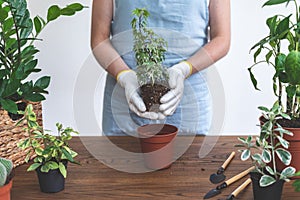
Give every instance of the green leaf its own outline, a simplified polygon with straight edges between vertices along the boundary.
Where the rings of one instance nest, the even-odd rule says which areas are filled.
[[[0,21],[1,23],[5,21],[4,20],[8,17],[8,13],[4,8],[0,7]]]
[[[62,148],[63,155],[71,162],[74,162],[74,160],[71,154],[72,153],[70,153],[64,148]]]
[[[290,19],[289,19],[291,15],[287,16],[289,17],[285,17],[282,21],[281,20],[277,27],[276,32],[279,36],[280,35],[283,33],[286,33],[279,38],[285,38],[285,37],[287,33],[286,29],[287,30],[289,30],[289,25]]]
[[[293,177],[296,171],[297,170],[293,167],[287,167],[283,170],[282,170],[280,179],[284,179],[288,178]]]
[[[297,180],[292,184],[295,189],[296,192],[300,192],[300,180]]]
[[[280,136],[277,136],[277,138],[282,146],[287,149],[288,149],[289,145],[289,142]]]
[[[261,187],[266,187],[276,182],[276,179],[271,176],[267,175],[263,175],[260,180],[259,182]]]
[[[27,100],[34,102],[38,102],[42,101],[46,99],[42,94],[34,93],[35,94],[26,95],[24,98]]]
[[[33,171],[37,169],[37,168],[41,166],[41,163],[34,163],[31,165],[30,166],[27,170],[28,171]]]
[[[253,68],[248,68],[249,74],[250,74],[250,78],[254,87],[256,90],[260,90],[257,86],[257,81],[253,73],[252,74],[252,70],[251,69]]]
[[[268,166],[267,165],[265,169],[268,170],[266,171],[272,175],[276,175],[275,174],[272,168]]]
[[[39,17],[37,15],[34,19],[34,23],[35,29],[37,34],[40,33],[40,32],[42,28],[42,22],[41,22]]]
[[[280,4],[291,1],[289,0],[270,0],[266,2],[265,2],[263,6],[264,8],[264,6],[268,6]]]
[[[45,89],[49,86],[50,82],[50,76],[45,76],[40,78],[35,82],[34,86],[39,88],[41,89]]]
[[[276,154],[281,161],[286,165],[290,165],[292,157],[290,153],[291,152],[289,152],[286,150],[282,148],[279,148],[275,150]]]
[[[52,170],[58,169],[59,167],[58,163],[53,161],[48,161],[50,162],[47,162],[48,167]]]
[[[67,172],[66,168],[62,162],[59,162],[59,170],[60,172],[63,176],[65,179],[67,176]]]
[[[48,165],[42,165],[41,170],[43,172],[48,173],[50,169]]]
[[[241,155],[241,160],[244,161],[248,159],[249,159],[250,155],[251,155],[251,151],[248,149],[245,150],[244,149]]]
[[[267,108],[263,106],[259,106],[258,109],[265,112],[269,112],[271,111]]]
[[[47,20],[48,22],[52,21],[56,19],[60,16],[60,8],[56,5],[52,5],[48,10],[47,16]]]
[[[83,5],[82,5],[79,3],[74,3],[69,5],[65,8],[73,9],[72,10],[76,11],[80,11],[84,8]]]
[[[61,15],[70,16],[74,15],[75,14],[75,10],[68,8],[65,8],[61,9]]]
[[[287,74],[289,81],[291,84],[296,85],[300,84],[300,52],[296,51],[291,51],[286,58],[285,63],[285,70]]]
[[[16,103],[13,101],[9,99],[1,99],[0,102],[3,109],[6,110],[11,113],[17,114],[18,109]]]
[[[266,163],[272,162],[271,161],[271,152],[268,150],[264,149],[262,153],[262,160]]]

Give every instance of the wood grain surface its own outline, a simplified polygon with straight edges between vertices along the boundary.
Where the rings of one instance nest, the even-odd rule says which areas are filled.
[[[200,159],[198,155],[200,147],[202,146],[205,137],[201,136],[197,136],[186,152],[168,169],[144,173],[129,173],[116,170],[107,166],[93,156],[85,147],[96,146],[105,146],[102,142],[104,137],[98,137],[76,137],[70,143],[71,147],[79,153],[77,159],[81,164],[80,166],[71,164],[68,167],[68,176],[66,182],[65,189],[59,193],[51,194],[40,193],[37,177],[35,172],[26,172],[27,164],[20,166],[16,168],[12,191],[12,200],[39,200],[43,199],[48,200],[54,199],[75,200],[79,199],[90,200],[120,199],[124,200],[147,199],[162,200],[166,199],[179,200],[196,200],[203,199],[204,195],[210,190],[217,186],[209,182],[209,176],[217,171],[232,151],[236,151],[236,156],[225,170],[226,180],[251,166],[249,162],[242,162],[239,158],[240,154],[234,144],[238,143],[236,136],[225,136],[219,137],[216,144],[210,144],[213,149],[205,157]],[[139,142],[136,138],[130,137],[109,137],[111,142],[124,150],[132,152],[140,152]],[[211,198],[213,200],[225,199],[232,192],[247,179],[248,175],[223,190],[218,196]],[[300,199],[300,193],[294,192],[291,183],[285,183],[282,200],[295,200]],[[236,199],[249,200],[253,200],[252,189],[251,185],[242,191]],[[103,162],[110,163],[118,163],[122,164],[133,161],[125,158],[113,159],[108,159]]]

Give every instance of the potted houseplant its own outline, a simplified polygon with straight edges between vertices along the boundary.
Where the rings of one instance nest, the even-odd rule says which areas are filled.
[[[147,27],[147,20],[150,14],[145,8],[137,8],[132,11],[134,17],[131,22],[134,40],[133,50],[135,54],[136,62],[137,66],[136,71],[137,78],[140,88],[141,96],[146,106],[146,111],[159,111],[160,98],[169,91],[168,82],[168,73],[166,67],[162,64],[165,58],[164,54],[166,51],[167,43],[163,38],[158,35],[151,29]],[[162,169],[170,167],[173,160],[173,140],[178,131],[177,127],[167,124],[147,124],[138,128],[137,131],[140,138],[141,148],[144,155],[146,168],[154,169]]]
[[[28,104],[24,112],[20,112],[25,116],[18,122],[20,123],[25,119],[27,123],[26,131],[29,137],[21,141],[18,146],[24,150],[29,149],[28,154],[29,156],[31,151],[36,155],[32,163],[26,171],[32,171],[36,170],[38,176],[41,192],[51,193],[58,192],[64,189],[65,179],[67,176],[67,166],[68,162],[74,163],[78,164],[74,159],[78,154],[69,147],[68,141],[72,139],[72,134],[79,134],[71,128],[63,128],[61,124],[57,123],[57,136],[44,132],[41,128],[36,121],[36,116],[34,112],[31,104]],[[27,157],[25,162],[28,162],[29,157]]]
[[[264,107],[259,107],[263,114],[265,120],[261,127],[260,136],[253,141],[253,137],[249,136],[245,138],[240,137],[241,144],[235,146],[244,148],[241,150],[241,160],[245,161],[246,160],[251,159],[253,164],[256,168],[255,171],[250,173],[251,179],[252,179],[254,199],[257,200],[266,200],[264,199],[280,200],[284,182],[287,181],[294,176],[296,171],[294,167],[289,166],[293,157],[289,151],[289,142],[285,140],[284,135],[292,136],[293,133],[283,128],[277,121],[283,118],[287,120],[291,118],[282,111],[281,107],[277,101],[271,109]],[[281,162],[286,167],[281,170],[277,168]]]
[[[12,186],[12,179],[13,175],[12,172],[13,168],[13,164],[12,161],[4,158],[0,157],[0,199],[3,200],[10,200],[10,193]]]
[[[134,16],[131,22],[133,33],[134,39],[134,43],[133,50],[135,54],[136,62],[137,66],[136,71],[137,78],[140,88],[141,96],[145,104],[147,111],[159,111],[160,98],[169,91],[168,84],[168,75],[166,67],[164,67],[162,63],[165,57],[164,54],[166,52],[167,42],[153,31],[153,30],[147,27],[147,20],[150,14],[145,8],[137,8],[132,12]]]
[[[298,0],[269,0],[262,6],[272,6],[280,4],[291,4],[295,7],[294,11],[286,16],[279,14],[269,17],[266,22],[270,32],[250,49],[254,52],[254,64],[250,67],[248,69],[250,73],[251,80],[256,90],[259,90],[257,80],[254,75],[253,71],[253,67],[264,63],[270,66],[274,69],[274,74],[272,80],[274,94],[276,95],[278,101],[282,108],[284,113],[290,116],[290,119],[282,118],[277,120],[278,124],[279,124],[286,129],[294,133],[293,136],[287,135],[283,136],[285,140],[289,141],[290,145],[290,151],[293,158],[291,162],[291,166],[294,166],[299,172],[300,168],[300,77],[300,24]],[[284,166],[279,167],[283,170]]]
[[[23,138],[23,133],[21,128],[15,128],[15,121],[22,117],[16,112],[19,110],[24,110],[28,102],[33,104],[36,111],[41,113],[41,103],[33,103],[45,100],[45,95],[50,82],[50,76],[42,76],[36,80],[32,78],[32,74],[42,71],[38,67],[38,60],[35,56],[39,51],[35,44],[36,41],[41,41],[39,35],[49,23],[53,22],[61,16],[71,16],[84,8],[80,3],[74,3],[61,8],[56,5],[50,6],[45,19],[39,16],[32,17],[28,8],[26,0],[1,0],[0,3],[0,87],[0,138],[4,143],[3,149],[8,148],[0,152],[0,156],[10,158],[16,166],[23,163],[16,162],[22,160],[23,152],[20,152],[14,141],[8,139],[13,137]],[[42,121],[42,115],[38,114],[39,121]]]

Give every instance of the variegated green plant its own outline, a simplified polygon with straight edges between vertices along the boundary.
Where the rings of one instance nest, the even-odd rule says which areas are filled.
[[[277,14],[270,17],[266,20],[266,25],[268,26],[269,32],[250,49],[254,52],[253,56],[254,60],[254,64],[247,69],[250,73],[251,80],[256,90],[259,90],[258,86],[258,82],[253,72],[253,66],[263,66],[270,67],[275,70],[272,79],[273,91],[284,111],[287,114],[292,118],[292,120],[300,118],[300,47],[300,20],[299,13],[300,11],[299,0],[269,0],[263,4],[263,7],[279,5],[280,4],[291,5],[295,7],[291,12],[285,16],[281,14]]]
[[[260,182],[260,186],[265,187],[270,185],[280,179],[287,181],[289,181],[289,178],[295,175],[295,167],[289,166],[292,160],[292,156],[288,150],[289,146],[289,142],[283,138],[285,134],[290,135],[294,135],[290,131],[286,130],[279,125],[276,120],[283,118],[290,119],[290,117],[282,112],[282,109],[278,102],[276,102],[271,109],[264,107],[259,107],[265,120],[261,127],[260,137],[255,137],[249,136],[246,138],[238,138],[241,143],[236,147],[244,147],[240,150],[241,152],[241,160],[245,161],[246,160],[251,159],[253,163],[256,167],[256,171],[262,175]],[[288,167],[285,167],[282,171],[278,171],[277,165],[278,160]]]
[[[58,123],[56,124],[57,130],[57,135],[53,135],[42,130],[42,127],[40,127],[36,120],[36,115],[31,104],[29,104],[24,111],[18,111],[25,116],[17,123],[21,123],[25,119],[27,123],[26,132],[28,133],[29,137],[21,141],[18,146],[24,150],[29,149],[26,159],[28,163],[32,150],[37,156],[33,159],[34,163],[30,165],[27,171],[31,171],[35,170],[40,167],[41,172],[50,172],[48,171],[58,169],[66,179],[67,171],[63,161],[69,161],[69,162],[78,164],[74,159],[78,154],[73,150],[69,146],[68,141],[72,139],[72,134],[79,134],[71,128],[63,128],[62,124]]]
[[[162,63],[165,58],[164,52],[165,53],[167,49],[167,42],[163,38],[158,35],[151,29],[147,27],[147,20],[150,15],[146,8],[137,8],[132,11],[134,17],[131,22],[132,30],[133,30],[134,42],[133,51],[134,49],[137,64],[137,68],[136,72],[139,85],[152,84],[159,83],[167,86],[168,80],[168,74],[166,69]]]

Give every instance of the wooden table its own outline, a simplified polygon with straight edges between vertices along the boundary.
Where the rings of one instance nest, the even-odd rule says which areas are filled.
[[[40,192],[37,178],[35,172],[25,172],[28,165],[24,165],[17,168],[12,190],[12,200],[38,200],[43,199],[47,200],[54,199],[75,200],[79,199],[90,200],[95,199],[99,200],[112,199],[128,199],[132,200],[137,199],[152,199],[159,200],[166,199],[179,200],[183,199],[192,200],[200,200],[211,189],[217,187],[209,182],[209,176],[217,171],[231,151],[237,151],[233,144],[238,143],[237,137],[225,136],[219,137],[211,152],[205,157],[200,159],[198,155],[199,150],[205,138],[198,135],[186,152],[168,169],[144,173],[129,173],[115,170],[105,165],[90,154],[82,143],[81,138],[77,137],[70,143],[71,147],[79,153],[78,159],[82,166],[72,164],[68,166],[68,176],[66,181],[65,190],[54,194],[47,194]],[[134,152],[139,152],[139,143],[137,139],[132,137],[109,137],[110,141],[122,148]],[[246,169],[250,166],[248,162],[242,162],[239,158],[239,153],[237,153],[234,159],[225,171],[227,179]],[[285,183],[282,200],[293,200],[300,199],[300,193],[294,192],[291,183]],[[224,199],[247,178],[245,177],[223,190],[221,194],[210,199],[214,200],[219,199]],[[84,144],[93,145],[101,145],[102,137],[88,137],[84,138]],[[237,199],[249,200],[253,199],[251,184],[247,189],[240,194]],[[116,159],[109,159],[104,162],[115,163],[113,162],[125,164],[124,157],[121,162]]]

